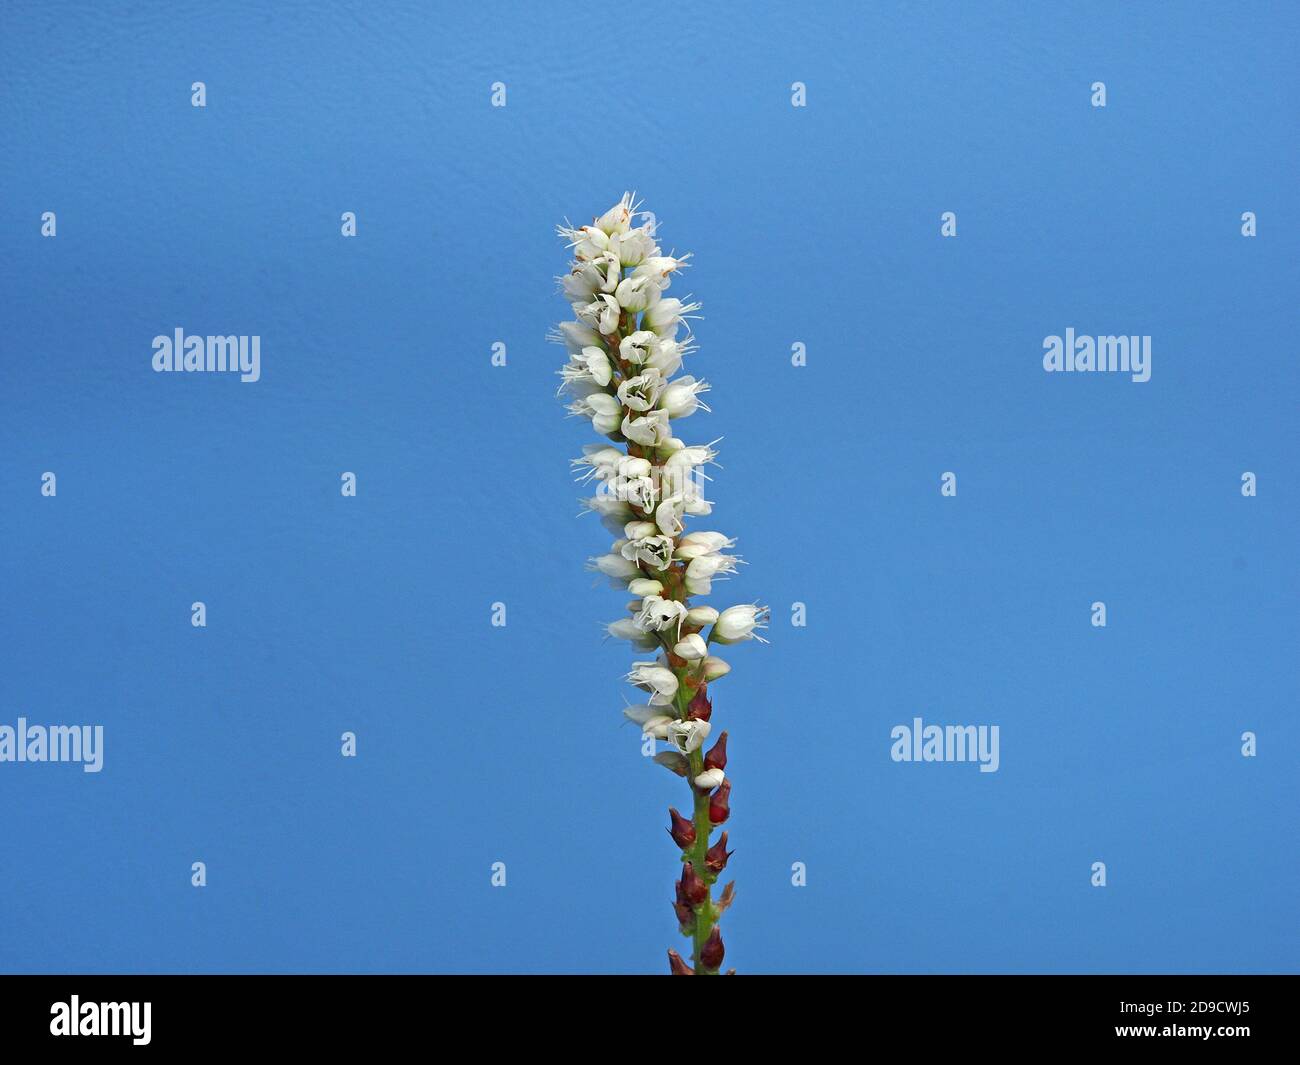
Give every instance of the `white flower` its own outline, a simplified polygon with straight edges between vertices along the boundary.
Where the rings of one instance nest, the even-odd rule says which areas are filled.
[[[621,310],[620,305],[613,295],[603,294],[589,304],[578,305],[575,309],[580,319],[607,336],[617,331]]]
[[[659,250],[654,240],[654,236],[647,225],[631,230],[620,237],[618,254],[622,266],[636,266],[646,260],[655,257]]]
[[[605,627],[608,634],[611,638],[629,640],[637,650],[646,651],[652,651],[659,645],[657,638],[638,628],[633,618],[624,618],[611,623]]]
[[[718,452],[708,445],[695,446],[678,448],[665,461],[665,467],[692,469],[699,466],[715,463]]]
[[[698,303],[684,303],[678,299],[669,297],[662,299],[647,309],[642,321],[642,327],[670,340],[675,339],[678,329],[684,322],[686,317],[700,308]]]
[[[609,445],[585,445],[583,457],[571,460],[571,465],[576,469],[588,468],[577,478],[581,483],[595,478],[603,480],[611,476],[617,470],[619,461],[626,459],[622,451]]]
[[[633,193],[625,193],[618,203],[617,203],[596,220],[595,225],[603,232],[610,235],[625,233],[629,229],[633,205]]]
[[[706,658],[708,654],[708,648],[703,638],[696,632],[685,637],[674,646],[674,653],[679,657],[688,661],[694,661]]]
[[[659,570],[666,570],[672,560],[673,542],[671,538],[663,536],[651,536],[626,542],[620,549],[621,558],[634,562],[642,562]]]
[[[644,330],[638,330],[625,337],[620,341],[619,352],[622,359],[635,365],[640,365],[646,362],[652,355],[659,342],[654,333]],[[671,375],[664,373],[664,378]]]
[[[664,388],[660,397],[660,407],[672,418],[681,418],[690,416],[699,408],[708,409],[698,398],[699,393],[710,390],[708,384],[703,381],[697,381],[693,376],[685,376],[671,382]]]
[[[598,411],[590,418],[594,430],[605,435],[612,435],[618,432],[621,426],[618,415]]]
[[[641,734],[665,741],[668,737],[668,730],[672,722],[676,720],[673,716],[661,713],[650,717],[641,725]]]
[[[652,693],[649,703],[655,706],[671,705],[678,686],[678,679],[672,671],[656,662],[634,662],[627,678],[630,683]]]
[[[720,574],[727,575],[736,572],[736,557],[719,554],[705,554],[692,559],[687,565],[686,574],[688,578],[700,580],[708,580]]]
[[[645,258],[633,272],[632,277],[647,277],[651,279],[663,290],[667,290],[671,282],[671,274],[686,265],[685,259],[689,258],[689,254],[679,259],[671,256],[656,256]]]
[[[633,723],[644,728],[650,722],[661,718],[668,722],[674,719],[666,714],[662,707],[645,704],[640,705],[628,706],[624,708],[623,713],[626,718]]]
[[[614,295],[619,305],[626,310],[635,313],[644,311],[661,300],[661,287],[649,276],[638,277],[634,276],[623,280],[618,284]]]
[[[581,389],[588,391],[606,388],[612,381],[612,368],[607,354],[601,349],[594,347],[587,347],[577,354],[571,355],[569,363],[559,371],[562,378],[562,386],[574,391]]]
[[[642,734],[660,740],[667,740],[669,727],[674,719],[666,714],[650,720],[642,729]]]
[[[725,774],[722,769],[714,768],[705,771],[695,777],[693,782],[695,787],[703,791],[711,791],[722,784],[725,779]]]
[[[720,575],[725,577],[735,572],[738,561],[735,557],[717,554],[704,554],[691,559],[686,566],[685,586],[688,593],[694,595],[707,595],[711,593],[711,583],[713,578]]]
[[[590,262],[576,264],[570,274],[561,279],[561,286],[565,296],[571,303],[586,303],[592,301],[599,292],[610,293],[614,292],[620,279],[620,263],[612,256],[604,256]]]
[[[653,447],[670,437],[669,416],[663,410],[653,410],[642,416],[634,418],[630,413],[624,417],[621,424],[621,431],[626,438],[644,446]]]
[[[629,456],[622,456],[617,467],[617,472],[620,476],[632,478],[646,477],[651,475],[653,468],[652,464],[644,458]]]
[[[663,706],[647,706],[643,702],[641,706],[624,706],[623,716],[641,728],[642,735],[654,736],[656,740],[668,740],[668,726],[677,720],[670,714],[663,714]]]
[[[712,554],[734,545],[735,541],[720,533],[708,531],[686,533],[679,541],[675,557],[680,559],[689,560]]]
[[[611,491],[618,497],[646,511],[654,509],[656,492],[654,480],[647,476],[629,478],[619,476],[608,482]]]
[[[729,537],[722,533],[715,531],[694,531],[682,537],[682,544],[700,545],[705,547],[707,553],[715,552],[733,546],[735,542],[734,538]]]
[[[671,339],[659,339],[653,346],[648,357],[644,362],[647,367],[659,370],[663,377],[668,378],[677,372],[681,367],[684,356],[694,349],[683,345]]]
[[[686,607],[680,602],[663,599],[656,595],[650,595],[643,599],[640,610],[632,620],[635,626],[643,632],[657,632],[679,625],[686,612]]]
[[[592,393],[577,400],[569,408],[574,414],[589,417],[596,432],[607,434],[618,431],[622,420],[622,409],[616,397],[602,391]]]
[[[699,495],[699,489],[689,484],[694,478],[694,467],[686,466],[669,466],[665,463],[659,469],[659,489],[665,499],[676,498],[680,511],[685,512],[686,500],[692,494]]]
[[[609,577],[619,579],[629,579],[641,573],[635,562],[618,553],[609,553],[589,559],[589,567],[596,570]]]
[[[684,527],[681,519],[684,512],[684,503],[682,497],[678,495],[661,501],[655,511],[655,520],[657,524],[657,530],[668,536],[675,536],[682,532]]]
[[[573,250],[575,258],[581,261],[598,259],[609,253],[610,235],[598,226],[584,226],[579,228],[568,228],[560,227],[559,233],[568,239]]]
[[[603,349],[592,346],[582,349],[579,359],[594,382],[599,386],[604,387],[610,384],[612,377],[612,367],[607,354]]]
[[[730,607],[721,612],[710,635],[712,641],[724,644],[734,643],[752,639],[765,642],[755,630],[767,627],[769,612],[767,608],[752,604],[745,604]]]
[[[690,720],[684,721],[678,720],[671,723],[668,727],[668,739],[680,753],[688,755],[699,749],[709,734],[711,726],[709,721],[699,720]]]
[[[665,383],[657,370],[647,370],[641,374],[624,380],[618,387],[618,397],[624,406],[633,411],[644,412],[654,408],[664,387]]]
[[[685,501],[685,514],[692,516],[706,516],[712,514],[712,503],[704,498],[702,485],[693,480],[686,480],[682,485],[682,491]]]
[[[601,344],[600,334],[580,321],[568,321],[559,324],[558,328],[559,332],[553,338],[564,344],[571,354],[581,352],[582,348]]]
[[[612,533],[616,535],[621,532],[625,524],[635,516],[630,506],[626,501],[599,491],[595,496],[585,498],[580,501],[584,512],[589,511],[599,515],[602,525]]]

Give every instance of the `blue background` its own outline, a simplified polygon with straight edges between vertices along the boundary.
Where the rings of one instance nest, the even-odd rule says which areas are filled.
[[[645,5],[596,16],[588,5],[186,4],[149,7],[5,3],[0,41],[0,559],[0,722],[103,723],[106,767],[0,764],[0,969],[23,971],[660,971],[676,936],[665,808],[685,798],[682,782],[640,758],[635,730],[620,725],[627,647],[599,639],[626,599],[582,570],[610,539],[578,510],[567,460],[593,438],[553,397],[562,352],[543,337],[568,310],[552,285],[567,260],[554,223],[591,217],[634,188],[659,218],[664,245],[697,254],[683,289],[706,303],[691,371],[711,380],[713,413],[682,424],[691,443],[725,436],[709,526],[734,534],[749,565],[711,601],[773,604],[772,646],[729,653],[735,672],[716,686],[715,721],[731,731],[736,904],[724,922],[729,962],[745,972],[1295,971],[1297,947],[1296,201],[1297,9],[1291,4],[1068,5]],[[262,381],[151,372],[151,338],[175,329],[262,336]],[[1001,726],[1001,770],[891,762],[889,730],[919,714],[928,722]],[[1065,331],[1153,335],[1153,379],[1043,373],[1042,338]],[[358,733],[358,758],[339,757],[342,731]],[[958,473],[958,498],[940,497],[940,473]],[[340,497],[340,472],[358,473],[358,497]],[[358,213],[357,239],[340,237],[341,212]],[[58,237],[40,237],[41,212],[57,211]],[[960,235],[940,239],[940,212],[952,210]],[[1258,213],[1258,238],[1240,236],[1242,211]],[[1108,628],[1090,626],[1092,601],[1108,603]],[[1258,758],[1241,757],[1242,731],[1259,734]],[[1239,494],[1243,470],[1259,475],[1258,498]],[[208,604],[208,628],[190,626],[193,600]],[[807,108],[790,106],[791,82],[807,82]],[[207,862],[208,887],[189,886],[194,860]],[[1092,81],[1107,83],[1108,107],[1090,106]],[[508,626],[489,625],[492,602],[508,603]],[[507,862],[507,887],[489,885],[492,862]],[[189,105],[194,80],[207,83],[207,108]]]

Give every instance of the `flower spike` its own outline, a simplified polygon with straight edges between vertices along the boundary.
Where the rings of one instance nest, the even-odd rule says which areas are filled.
[[[731,552],[736,540],[720,531],[690,527],[712,513],[713,503],[704,495],[705,467],[718,465],[717,439],[692,446],[678,436],[688,419],[711,410],[701,397],[712,388],[702,377],[680,373],[695,349],[691,325],[701,304],[668,290],[689,264],[690,254],[665,253],[658,244],[657,222],[629,192],[587,225],[563,224],[557,230],[574,256],[567,272],[556,280],[573,314],[550,336],[566,350],[558,387],[569,413],[588,422],[601,439],[572,462],[576,480],[596,490],[582,504],[615,539],[607,550],[592,557],[588,566],[632,598],[623,616],[603,626],[608,637],[627,641],[638,656],[625,679],[644,694],[623,715],[638,727],[645,754],[688,782],[691,805],[684,814],[670,807],[669,834],[681,852],[682,870],[673,907],[682,933],[692,938],[692,967],[675,951],[668,952],[670,974],[715,975],[726,955],[717,921],[733,900],[731,884],[714,900],[711,885],[730,860],[726,831],[711,845],[714,827],[728,820],[731,782],[727,775],[727,732],[705,747],[713,725],[710,683],[727,675],[732,666],[712,652],[723,646],[761,642],[769,610],[754,603],[720,609],[690,600],[711,594],[713,582],[736,575],[743,560]]]

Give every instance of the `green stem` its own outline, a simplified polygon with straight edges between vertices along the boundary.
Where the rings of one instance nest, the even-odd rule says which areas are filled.
[[[693,936],[693,962],[696,975],[709,975],[701,961],[702,950],[717,919],[712,900],[712,876],[706,866],[706,853],[709,847],[709,836],[713,826],[709,817],[710,798],[708,792],[702,792],[688,781],[694,796],[694,821],[696,836],[689,858],[697,874],[709,886],[705,901],[696,909],[695,926]],[[697,750],[689,756],[690,770],[690,782],[703,771],[703,750]]]
[[[693,796],[692,819],[695,830],[695,842],[683,853],[707,888],[706,898],[694,911],[695,917],[692,938],[692,958],[695,975],[716,975],[716,970],[706,970],[701,961],[701,954],[718,916],[713,904],[712,887],[715,877],[707,868],[706,857],[710,844],[710,835],[714,827],[709,817],[710,795],[694,786],[693,780],[704,771],[704,752],[701,746],[688,755],[687,783]],[[688,707],[693,691],[684,682],[685,670],[676,670],[680,683],[675,702],[680,719],[688,718]]]

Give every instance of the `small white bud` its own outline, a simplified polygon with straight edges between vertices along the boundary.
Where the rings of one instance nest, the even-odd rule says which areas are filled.
[[[618,468],[619,475],[626,478],[639,478],[648,476],[653,468],[651,463],[644,458],[632,457],[620,457]]]
[[[722,769],[714,768],[703,772],[694,778],[694,783],[697,788],[703,791],[711,791],[722,784],[725,779],[725,774]]]
[[[710,681],[721,678],[731,671],[731,667],[723,660],[715,656],[709,656],[704,660],[703,667],[703,674],[706,680]]]
[[[708,654],[708,648],[703,638],[698,634],[690,634],[675,645],[674,653],[678,656],[689,661],[694,661],[706,658]]]

